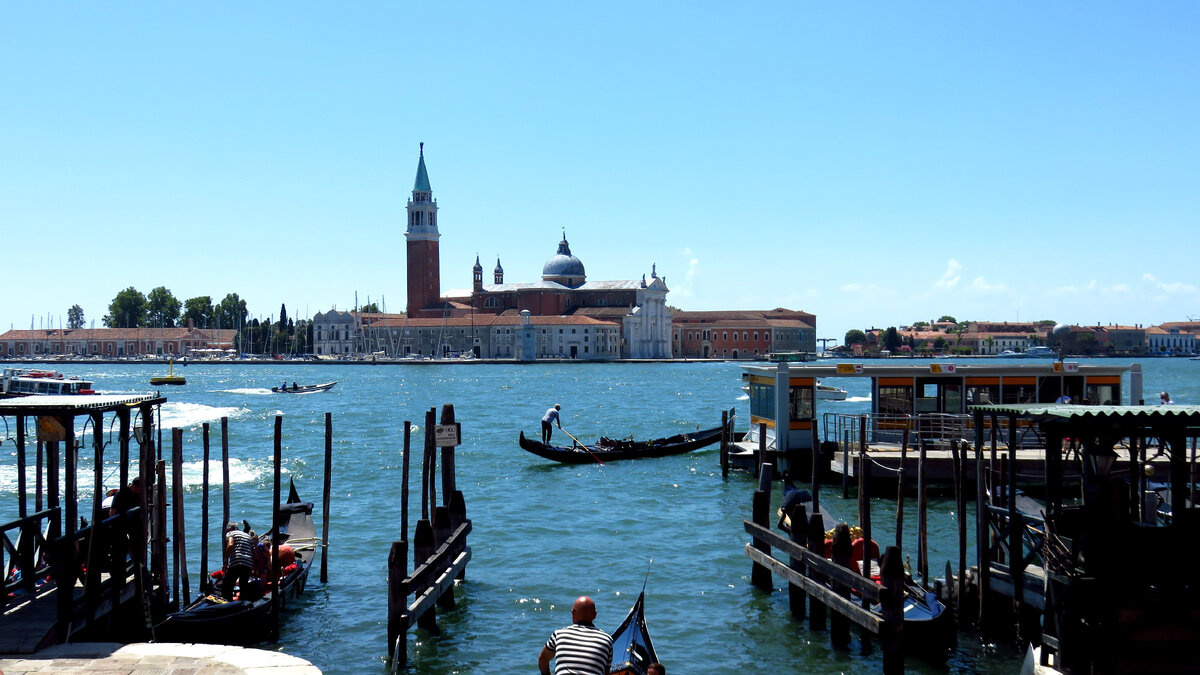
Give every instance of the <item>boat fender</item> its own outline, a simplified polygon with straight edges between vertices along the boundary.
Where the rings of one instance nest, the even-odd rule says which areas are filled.
[[[280,564],[281,568],[285,568],[295,563],[296,555],[294,549],[289,545],[284,544],[279,547]]]
[[[864,539],[860,537],[856,539],[852,542],[852,561],[861,562],[863,558],[864,543]],[[878,560],[880,556],[880,552],[877,542],[872,540],[868,554],[870,560]]]

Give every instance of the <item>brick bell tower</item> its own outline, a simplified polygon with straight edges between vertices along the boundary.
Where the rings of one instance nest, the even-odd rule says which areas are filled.
[[[407,204],[408,223],[406,232],[407,246],[407,313],[410,318],[420,316],[421,310],[437,303],[440,298],[439,232],[437,226],[437,204],[433,198],[423,155],[423,143],[421,143],[419,162],[411,198]]]

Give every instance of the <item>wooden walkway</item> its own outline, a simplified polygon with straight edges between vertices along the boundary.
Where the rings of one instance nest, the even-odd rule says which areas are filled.
[[[30,654],[56,643],[56,629],[58,594],[58,584],[53,581],[40,585],[31,593],[21,593],[11,599],[0,616],[0,654]],[[74,597],[71,632],[77,632],[87,627],[91,616],[105,617],[114,610],[108,590],[99,594],[102,599],[96,605],[94,614],[87,611],[83,582],[76,582],[74,589]],[[136,586],[134,576],[130,573],[122,590],[121,604],[135,597]],[[100,579],[103,587],[111,584],[111,577],[105,572]]]

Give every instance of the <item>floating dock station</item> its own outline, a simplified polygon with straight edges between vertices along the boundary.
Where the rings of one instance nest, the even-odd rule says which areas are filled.
[[[879,639],[885,672],[903,672],[904,654],[927,643],[908,621],[896,619],[896,593],[931,592],[953,613],[956,638],[964,627],[977,632],[985,641],[1018,640],[1031,646],[1030,666],[1040,672],[1200,672],[1194,653],[1200,641],[1200,586],[1188,570],[1200,552],[1200,512],[1197,508],[1197,442],[1200,437],[1200,406],[1144,405],[1138,366],[1086,367],[1059,362],[1026,366],[969,368],[943,365],[909,366],[906,375],[884,366],[873,374],[872,397],[891,404],[875,407],[849,440],[824,442],[845,455],[843,476],[854,475],[858,502],[857,517],[864,541],[888,543],[887,523],[876,520],[873,540],[871,505],[881,494],[880,481],[892,481],[896,500],[894,537],[878,564],[885,572],[876,589],[853,577],[866,573],[843,553],[840,562],[853,576],[836,571],[818,546],[829,520],[816,515],[806,530],[794,526],[787,538],[771,529],[772,462],[762,463],[744,552],[753,562],[751,581],[764,592],[773,592],[772,574],[786,578],[792,613],[815,630],[824,630],[827,612],[838,619],[830,635],[836,648],[848,648],[850,625],[858,624],[864,653]],[[957,514],[974,514],[974,538],[968,538],[968,518],[957,518],[957,560],[946,560],[944,578],[930,575],[927,499],[935,468],[950,480]],[[811,402],[809,376],[829,377],[828,371],[794,366],[781,373],[757,373],[762,390],[750,396],[761,447],[766,445],[776,393],[783,390],[788,401]],[[904,541],[905,482],[917,478],[916,564],[901,579],[894,569]],[[759,455],[796,462],[796,450],[807,450],[809,459],[821,457],[814,411],[802,419],[790,418],[784,438],[801,423],[800,436],[812,439],[806,448],[780,442],[788,450]],[[954,415],[953,434],[922,425],[921,415]],[[811,508],[819,513],[821,471],[813,472]],[[791,523],[805,523],[805,505],[787,505]],[[876,449],[898,435],[900,451]],[[1025,462],[1026,444],[1035,444],[1037,459]],[[944,442],[948,458],[932,462]],[[851,589],[883,608],[852,598]],[[1076,403],[1056,403],[1065,390]],[[1133,405],[1119,405],[1126,391]]]
[[[743,366],[743,380],[749,388],[750,428],[744,439],[730,447],[729,460],[733,466],[757,472],[760,464],[768,461],[793,478],[807,478],[815,467],[824,475],[840,475],[844,484],[854,477],[854,458],[865,445],[879,465],[894,471],[903,466],[915,472],[918,448],[925,447],[929,481],[948,483],[952,480],[950,441],[974,438],[973,405],[989,404],[1055,403],[1065,397],[1082,406],[1141,402],[1142,378],[1140,364],[1095,364],[1045,360],[1036,362],[963,364],[950,362],[882,364],[843,363],[831,364],[791,363]],[[1046,443],[1037,426],[1024,419],[1001,417],[993,429],[991,417],[983,421],[993,442],[1017,447],[1016,460],[1023,471],[1039,472]],[[864,414],[837,413],[840,403],[822,403],[816,396],[817,381],[830,378],[868,378],[871,382],[871,412]]]

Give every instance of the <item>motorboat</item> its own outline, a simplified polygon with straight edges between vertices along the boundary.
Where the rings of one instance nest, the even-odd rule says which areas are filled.
[[[328,390],[338,383],[335,381],[325,383],[305,385],[299,385],[294,383],[289,388],[286,384],[280,387],[271,387],[272,393],[281,393],[298,394],[311,393]]]
[[[5,368],[0,379],[0,395],[8,397],[35,395],[67,395],[94,394],[93,382],[74,377],[70,377],[54,371]]]
[[[818,380],[816,383],[816,398],[819,400],[826,400],[843,401],[847,399],[848,393],[846,390],[838,387],[823,384]]]

